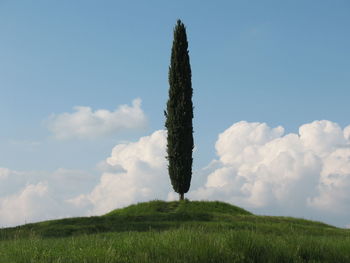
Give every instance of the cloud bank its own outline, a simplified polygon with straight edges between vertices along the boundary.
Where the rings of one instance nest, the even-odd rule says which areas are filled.
[[[336,225],[344,227],[350,223],[350,126],[343,129],[336,123],[324,120],[301,125],[298,134],[291,133],[285,134],[283,127],[270,128],[266,123],[251,123],[243,121],[234,124],[219,135],[215,145],[217,156],[207,167],[194,172],[191,190],[187,195],[190,199],[207,200],[220,200],[240,206],[257,213],[263,214],[295,216],[324,221]],[[102,214],[116,208],[125,206],[133,203],[155,199],[173,199],[177,197],[172,190],[167,172],[166,151],[166,131],[159,130],[134,142],[116,145],[107,159],[98,165],[102,171],[99,177],[90,176],[81,172],[72,172],[61,169],[50,175],[50,180],[43,180],[43,176],[22,175],[7,169],[0,169],[0,181],[11,181],[8,185],[16,185],[16,192],[5,186],[0,197],[0,225],[22,223],[15,219],[24,216],[31,220],[40,220],[52,217],[61,217],[73,214],[85,215]],[[13,210],[27,212],[10,217]],[[65,189],[64,185],[72,185],[73,189]],[[204,178],[203,182],[194,179],[198,177]],[[27,177],[21,181],[17,179],[22,177]],[[85,180],[85,185],[78,184]]]
[[[271,128],[263,123],[254,123],[242,122],[236,123],[219,135],[215,146],[218,157],[211,165],[215,164],[215,168],[208,175],[206,184],[198,189],[194,190],[191,194],[192,198],[205,199],[220,199],[265,213],[287,215],[311,218],[321,217],[325,220],[333,220],[341,215],[344,220],[344,215],[350,216],[350,196],[348,191],[350,184],[350,143],[348,133],[350,125],[343,130],[335,123],[323,120],[303,125],[299,128],[299,134],[284,134],[283,127]]]
[[[314,219],[324,220],[334,224],[345,226],[345,218],[350,218],[350,196],[348,192],[350,185],[350,155],[349,126],[343,130],[335,123],[328,121],[317,121],[300,126],[298,134],[290,133],[285,135],[283,127],[270,128],[266,123],[251,123],[243,121],[234,124],[219,135],[215,146],[218,158],[212,161],[209,166],[195,173],[206,178],[204,185],[192,185],[191,190],[188,195],[191,199],[208,200],[220,200],[244,207],[259,213],[304,217]],[[104,213],[116,207],[120,207],[135,202],[158,198],[165,199],[173,199],[178,197],[169,188],[170,184],[167,173],[167,164],[165,159],[166,135],[165,131],[158,131],[149,136],[143,137],[138,142],[118,145],[113,149],[111,157],[106,160],[112,166],[119,166],[124,171],[120,173],[106,173],[102,175],[100,182],[91,193],[79,199],[91,204],[90,210],[94,213]]]
[[[79,207],[87,209],[89,214],[102,214],[108,212],[113,209],[121,207],[137,202],[156,199],[166,199],[169,192],[171,191],[170,180],[166,173],[167,165],[165,157],[166,139],[165,131],[161,130],[155,132],[149,136],[142,137],[139,141],[132,143],[119,144],[113,148],[111,155],[106,161],[107,165],[119,168],[120,172],[104,172],[101,177],[99,182],[90,194],[85,195],[81,195],[76,198],[70,201]]]
[[[75,170],[59,169],[53,172],[19,172],[4,168],[0,168],[0,227],[11,226],[32,222],[51,219],[83,215],[87,211],[80,210],[79,207],[70,204],[68,200],[82,193],[87,193],[91,191],[98,180],[96,177],[83,171]]]
[[[124,105],[119,106],[115,111],[110,111],[103,109],[93,111],[90,107],[76,106],[73,113],[64,113],[56,115],[52,115],[47,122],[49,131],[58,139],[69,139],[73,138],[86,139],[90,139],[104,136],[123,131],[134,129],[140,129],[145,127],[147,123],[147,119],[141,108],[141,99],[136,99],[132,101],[132,106]]]

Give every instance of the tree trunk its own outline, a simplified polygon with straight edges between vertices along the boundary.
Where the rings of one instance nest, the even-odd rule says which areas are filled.
[[[185,200],[184,199],[184,193],[179,193],[179,201]]]

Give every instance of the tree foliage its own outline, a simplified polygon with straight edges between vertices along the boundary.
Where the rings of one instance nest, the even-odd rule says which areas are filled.
[[[165,112],[166,120],[165,125],[167,129],[167,158],[169,162],[168,167],[169,174],[174,191],[180,194],[180,200],[184,199],[184,194],[189,191],[192,174],[192,164],[193,160],[192,155],[194,145],[193,136],[193,127],[192,123],[193,115],[193,106],[192,99],[193,91],[191,81],[191,69],[188,48],[188,44],[185,25],[179,19],[174,29],[174,37],[171,54],[171,60],[169,70],[169,98],[167,104],[167,111]]]

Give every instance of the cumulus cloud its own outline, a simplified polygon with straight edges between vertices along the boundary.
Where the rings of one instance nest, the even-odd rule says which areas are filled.
[[[8,178],[9,175],[11,171],[9,169],[0,167],[0,180],[4,180],[4,179]]]
[[[214,160],[205,168],[194,172],[194,179],[199,176],[207,180],[193,180],[191,191],[187,194],[191,199],[220,200],[232,203],[260,213],[297,216],[314,219],[325,220],[331,223],[345,226],[346,222],[334,221],[336,217],[349,211],[350,201],[347,191],[350,185],[350,143],[346,136],[347,128],[343,130],[335,123],[328,121],[317,121],[300,126],[299,134],[285,134],[283,127],[270,128],[266,123],[251,123],[243,121],[233,125],[220,134],[215,146],[219,158]],[[116,167],[119,171],[108,171],[103,173],[98,184],[91,193],[70,200],[78,206],[85,207],[93,214],[101,214],[115,208],[141,201],[145,201],[157,198],[171,200],[176,199],[177,195],[172,191],[167,173],[167,164],[165,159],[166,135],[165,131],[157,131],[151,135],[141,138],[138,142],[120,144],[114,147],[111,156],[105,161],[109,166]]]
[[[229,202],[262,212],[305,217],[311,218],[315,215],[324,215],[336,217],[345,212],[349,217],[350,197],[347,190],[350,186],[350,143],[348,135],[349,127],[343,130],[335,123],[323,120],[302,125],[299,130],[299,134],[285,134],[282,127],[271,128],[263,123],[249,123],[243,121],[235,124],[220,134],[215,146],[217,151],[218,159],[215,163],[217,168],[209,173],[205,185],[191,192],[192,198],[205,199],[217,199]]]
[[[339,148],[329,153],[329,155],[325,156],[323,160],[323,169],[321,170],[320,177],[319,185],[318,186],[320,194],[316,197],[312,199],[308,200],[310,205],[316,207],[321,210],[348,214],[350,206],[350,196],[349,192],[350,186],[350,148],[349,146],[346,148]]]
[[[73,216],[85,214],[85,211],[81,210],[77,207],[71,204],[68,200],[82,193],[89,193],[97,182],[97,177],[82,171],[76,170],[59,169],[53,172],[39,172],[29,171],[25,172],[15,171],[4,168],[0,168],[0,227],[10,226],[43,220]]]
[[[350,212],[350,126],[343,129],[336,123],[324,120],[301,125],[298,133],[285,133],[283,127],[270,128],[266,123],[251,123],[243,121],[234,124],[219,135],[215,147],[218,156],[207,167],[194,171],[191,190],[187,195],[190,199],[205,200],[220,200],[241,206],[256,213],[295,216],[324,221],[342,227],[349,223]],[[100,176],[93,176],[81,171],[74,171],[61,169],[49,174],[15,172],[4,168],[0,168],[0,224],[16,224],[23,223],[24,218],[29,221],[76,215],[91,215],[102,214],[116,208],[138,202],[156,199],[177,200],[177,196],[172,190],[167,170],[166,151],[166,131],[159,130],[134,142],[120,143],[113,148],[110,156],[97,165]]]
[[[80,207],[86,207],[90,214],[102,214],[119,207],[142,201],[156,199],[166,199],[169,192],[171,191],[170,180],[167,174],[166,151],[165,153],[166,141],[165,131],[161,130],[155,132],[149,136],[142,137],[136,142],[119,144],[113,148],[111,155],[105,162],[112,167],[118,167],[119,171],[113,172],[108,168],[102,175],[99,182],[90,194],[85,195],[81,195],[71,200],[71,202]]]
[[[121,105],[114,111],[110,111],[103,109],[101,109],[94,111],[89,107],[78,106],[74,107],[74,112],[70,113],[64,113],[56,115],[52,115],[49,119],[47,123],[49,131],[58,139],[68,139],[72,138],[89,139],[108,135],[131,129],[140,129],[145,127],[147,123],[147,119],[141,107],[141,99],[134,99],[131,106],[127,105]]]
[[[34,185],[32,184],[27,185],[19,192],[1,199],[0,201],[1,225],[11,225],[15,224],[22,223],[39,220],[46,217],[48,215],[56,215],[57,211],[54,211],[59,207],[55,201],[50,197],[48,189],[48,185],[44,183],[40,182]]]

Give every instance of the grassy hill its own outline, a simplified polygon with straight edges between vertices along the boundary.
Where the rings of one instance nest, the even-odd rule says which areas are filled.
[[[115,210],[103,216],[75,218],[48,221],[4,229],[0,229],[0,262],[350,262],[350,230],[341,229],[319,222],[286,217],[256,216],[245,210],[222,202],[208,202],[190,201],[176,202],[152,201]]]

